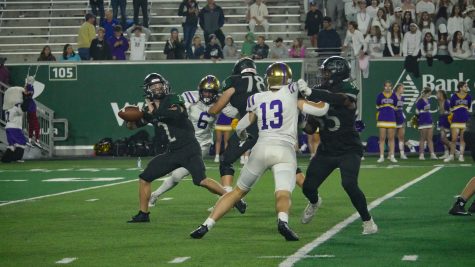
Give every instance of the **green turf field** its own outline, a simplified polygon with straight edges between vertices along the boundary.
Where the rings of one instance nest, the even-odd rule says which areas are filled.
[[[33,161],[20,164],[0,165],[0,266],[52,266],[62,259],[75,258],[69,266],[280,266],[343,266],[473,266],[474,230],[475,217],[454,217],[446,214],[453,201],[453,196],[460,193],[465,184],[475,173],[475,167],[470,164],[451,164],[440,167],[440,161],[403,161],[398,165],[376,164],[376,158],[366,158],[360,173],[360,184],[370,203],[384,196],[399,187],[425,174],[427,177],[384,201],[371,212],[380,229],[377,235],[361,236],[361,221],[351,221],[337,233],[327,232],[352,215],[355,211],[340,185],[339,173],[335,172],[323,185],[320,191],[323,198],[323,205],[312,222],[306,226],[299,223],[300,215],[307,202],[298,187],[294,191],[290,224],[302,239],[297,242],[286,242],[277,232],[274,213],[273,184],[270,173],[266,173],[247,197],[248,210],[244,216],[233,210],[228,214],[201,240],[193,240],[188,236],[210,213],[206,211],[218,199],[206,190],[195,186],[187,179],[163,197],[151,211],[151,224],[129,224],[125,223],[138,209],[136,178],[139,172],[135,159]],[[210,177],[218,178],[218,164],[206,161]],[[402,257],[418,255],[415,262],[403,261]],[[299,164],[305,170],[308,160],[300,158]],[[323,242],[320,236],[325,233],[331,237]],[[160,184],[158,180],[154,185],[154,189]]]

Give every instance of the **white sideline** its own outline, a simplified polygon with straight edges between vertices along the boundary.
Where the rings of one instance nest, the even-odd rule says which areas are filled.
[[[334,226],[329,230],[301,248],[298,251],[291,255],[284,261],[279,264],[279,267],[289,267],[294,265],[298,261],[303,258],[311,251],[331,238],[343,229],[356,220],[360,218],[359,214],[356,211],[354,214]],[[386,200],[392,197],[408,188],[413,185],[426,178],[443,168],[441,165],[424,174],[416,178],[397,188],[391,192],[375,200],[368,205],[368,210],[371,210],[379,205]]]
[[[5,203],[0,203],[0,206],[4,206],[28,201],[40,199],[55,196],[63,195],[72,193],[85,191],[100,188],[113,186],[137,181],[137,179],[133,179],[131,180],[114,183],[103,185],[90,187],[84,188],[68,191],[52,194],[40,196],[24,199],[10,201]]]

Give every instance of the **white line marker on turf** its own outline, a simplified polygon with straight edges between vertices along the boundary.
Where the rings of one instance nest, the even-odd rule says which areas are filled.
[[[64,258],[56,262],[58,264],[68,264],[76,260],[78,258]]]
[[[320,255],[306,255],[302,257],[304,258],[334,258],[335,256],[336,255],[331,255],[324,254]],[[268,259],[284,258],[288,258],[288,256],[261,256],[257,258]]]
[[[192,257],[178,257],[174,259],[173,260],[168,262],[169,263],[182,263],[186,261]]]
[[[279,267],[288,267],[292,266],[306,255],[311,251],[322,244],[327,241],[343,229],[356,220],[360,218],[359,214],[356,212],[349,217],[334,226],[329,230],[301,248],[296,252],[290,256],[284,261],[279,264]],[[371,202],[368,206],[368,210],[371,210],[379,205],[386,200],[393,197],[404,190],[426,178],[438,171],[443,167],[437,167],[426,173],[416,178],[397,188],[391,192]]]
[[[31,169],[28,171],[33,172],[51,172],[51,170],[47,169]]]
[[[82,171],[97,172],[101,170],[94,168],[93,168],[81,168],[83,169],[78,169],[78,171]]]
[[[405,261],[417,261],[418,257],[418,255],[404,255],[402,259],[400,260]]]
[[[63,195],[72,193],[85,191],[90,190],[118,185],[137,181],[137,179],[133,179],[131,180],[114,183],[104,185],[89,187],[74,190],[61,192],[59,193],[52,194],[35,197],[24,199],[10,201],[6,203],[0,203],[0,206],[4,206],[28,201],[40,199],[55,196]]]
[[[85,201],[90,202],[94,202],[100,199],[89,199]]]
[[[166,197],[168,198],[159,199],[162,201],[168,201],[174,199],[170,197]]]
[[[0,180],[0,182],[25,182],[28,180],[20,179],[16,179],[12,180]]]

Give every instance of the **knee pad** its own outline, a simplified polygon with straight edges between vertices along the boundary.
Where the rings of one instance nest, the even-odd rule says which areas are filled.
[[[183,178],[189,174],[189,172],[184,168],[182,167],[175,170],[171,173],[171,178],[174,184],[175,183],[179,183]]]

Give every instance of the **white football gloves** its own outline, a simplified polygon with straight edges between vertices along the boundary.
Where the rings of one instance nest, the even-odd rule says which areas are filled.
[[[311,88],[308,87],[308,85],[306,81],[302,79],[299,79],[297,82],[297,86],[299,91],[302,95],[307,96],[311,95],[312,91]]]

